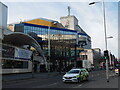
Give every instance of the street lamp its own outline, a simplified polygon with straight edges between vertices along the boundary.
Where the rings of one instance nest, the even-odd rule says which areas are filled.
[[[109,36],[109,37],[106,38],[108,39],[113,38],[113,36]]]
[[[88,4],[91,5],[92,5],[96,3],[100,3],[98,2],[92,2]]]
[[[107,51],[107,39],[106,30],[106,26],[105,13],[105,9],[104,0],[102,0],[102,4],[103,14],[103,19],[104,29],[105,41],[105,48]],[[107,82],[109,82],[108,69],[108,59],[106,59],[106,74]],[[89,3],[89,5],[92,5],[99,2],[91,2],[93,3]]]
[[[58,23],[57,21],[53,21],[52,20],[51,25],[48,26],[48,59],[49,57],[48,61],[49,59],[48,64],[48,72],[50,72],[50,58],[51,54],[50,47],[50,28],[53,24],[54,25]]]

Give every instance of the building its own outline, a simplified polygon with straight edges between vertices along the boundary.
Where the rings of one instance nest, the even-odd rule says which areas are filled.
[[[82,31],[75,30],[67,29],[65,28],[63,23],[60,23],[57,21],[41,18],[36,18],[38,19],[34,19],[22,22],[15,24],[16,23],[8,25],[10,26],[9,29],[12,25],[12,30],[14,30],[14,32],[21,32],[29,35],[33,37],[41,46],[47,59],[47,62],[49,62],[49,55],[50,57],[50,63],[51,71],[55,71],[57,70],[64,69],[69,66],[73,66],[74,63],[76,58],[79,56],[79,52],[87,45],[89,46],[86,48],[91,48],[91,40],[90,36],[89,36],[81,29]],[[89,44],[88,42],[87,40],[89,40]],[[50,51],[49,49],[50,47]],[[74,17],[75,19],[75,16]]]
[[[91,62],[94,67],[95,68],[99,68],[100,66],[100,62],[102,62],[101,59],[102,59],[101,50],[98,48],[94,48],[96,49],[85,49],[84,51],[80,52],[80,60],[89,60]]]
[[[2,72],[2,67],[1,63],[2,57],[2,45],[1,45],[3,37],[3,29],[6,28],[7,24],[6,26],[7,22],[6,24],[7,20],[7,14],[6,16],[7,12],[7,6],[4,4],[0,2],[0,81],[1,79],[0,85],[0,89],[2,89],[2,74],[1,76]]]
[[[42,52],[41,47],[37,42],[35,39],[30,36],[23,33],[15,32],[11,32],[8,30],[4,30],[5,32],[4,31],[4,36],[2,46],[2,61],[1,59],[2,66],[2,74],[19,73],[33,72],[32,71],[32,70],[36,71],[40,71],[40,63],[44,61],[44,65],[45,63],[46,65],[45,69],[47,69],[47,67],[46,58],[45,58],[43,53]],[[27,47],[34,47],[39,55],[36,56],[36,52],[35,52],[29,48]],[[32,69],[33,67],[34,66],[34,69]],[[34,56],[33,57],[33,58],[30,57]],[[33,63],[34,61],[34,64]]]
[[[79,28],[75,25],[78,25],[78,19],[74,16],[63,16],[65,17],[60,17],[60,21],[63,26],[67,29],[73,30],[77,30]]]
[[[48,46],[49,40],[50,38],[50,53],[51,67],[57,67],[53,69],[59,68],[60,68],[61,64],[63,67],[66,62],[71,63],[73,62],[75,57],[73,56],[75,56],[74,51],[75,53],[76,36],[76,31],[74,31],[66,29],[52,27],[46,26],[37,25],[25,23],[20,23],[22,24],[16,24],[15,27],[15,32],[17,32],[21,30],[26,34],[37,34],[38,37],[42,39],[43,40],[41,40],[37,38],[36,39],[41,46],[42,46],[44,53],[48,60],[49,56],[47,55],[49,54],[49,50]],[[50,29],[50,35],[49,37],[48,32]],[[58,64],[58,66],[54,66],[57,64]],[[65,61],[65,63],[62,62]],[[23,28],[25,29],[20,29]],[[56,69],[58,70],[60,69]]]
[[[66,29],[75,30],[77,31],[80,43],[79,41],[79,45],[80,44],[82,48],[89,49],[91,49],[91,38],[78,24],[78,20],[75,16],[71,15],[73,16],[69,15],[67,16],[61,17],[60,20],[61,23]]]
[[[33,67],[36,68],[40,71],[40,66],[39,64],[44,62],[45,66],[45,69],[49,69],[47,68],[47,64],[46,59],[41,48],[40,44],[38,44],[38,43],[34,38],[29,35],[25,34],[21,32],[12,32],[11,30],[7,29],[7,8],[8,10],[7,6],[0,2],[0,13],[1,11],[0,16],[0,63],[2,67],[0,67],[1,68],[3,69],[0,69],[0,73],[5,74],[17,73],[21,73],[32,72],[33,70]],[[33,47],[35,50],[35,52],[33,51],[32,50]],[[33,59],[32,57],[33,55]],[[34,61],[34,65],[33,63]],[[34,69],[35,71],[36,69]],[[36,55],[37,54],[39,55]]]
[[[7,28],[7,11],[8,7],[4,4],[0,2],[0,39],[3,39],[3,30]]]

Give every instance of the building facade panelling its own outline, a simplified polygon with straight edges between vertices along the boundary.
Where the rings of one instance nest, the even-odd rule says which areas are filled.
[[[93,64],[95,68],[99,68],[100,66],[101,58],[102,58],[101,54],[101,50],[99,49],[86,49],[80,53],[80,55],[81,60],[86,60],[86,58],[81,58],[81,57],[86,56],[87,57],[87,61],[88,60]]]
[[[7,28],[7,6],[0,2],[0,38],[3,39],[3,33],[4,31],[3,30]]]
[[[76,25],[78,25],[78,21],[76,17],[74,16],[65,16],[67,17],[62,17],[61,16],[60,21],[65,28],[67,29],[76,30]]]

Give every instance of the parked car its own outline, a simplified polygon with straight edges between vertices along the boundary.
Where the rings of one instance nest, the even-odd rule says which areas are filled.
[[[76,68],[78,69],[72,69],[65,74],[62,79],[63,79],[63,82],[78,82],[78,83],[84,80],[88,80],[89,74],[87,70],[83,68],[82,69]]]

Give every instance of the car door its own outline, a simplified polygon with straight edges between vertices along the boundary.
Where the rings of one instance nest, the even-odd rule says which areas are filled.
[[[83,74],[83,80],[86,80],[87,75],[85,71],[86,70],[82,70]]]
[[[85,71],[87,78],[89,75],[88,71],[86,69]]]
[[[84,73],[82,69],[81,72],[81,80],[84,80]]]

